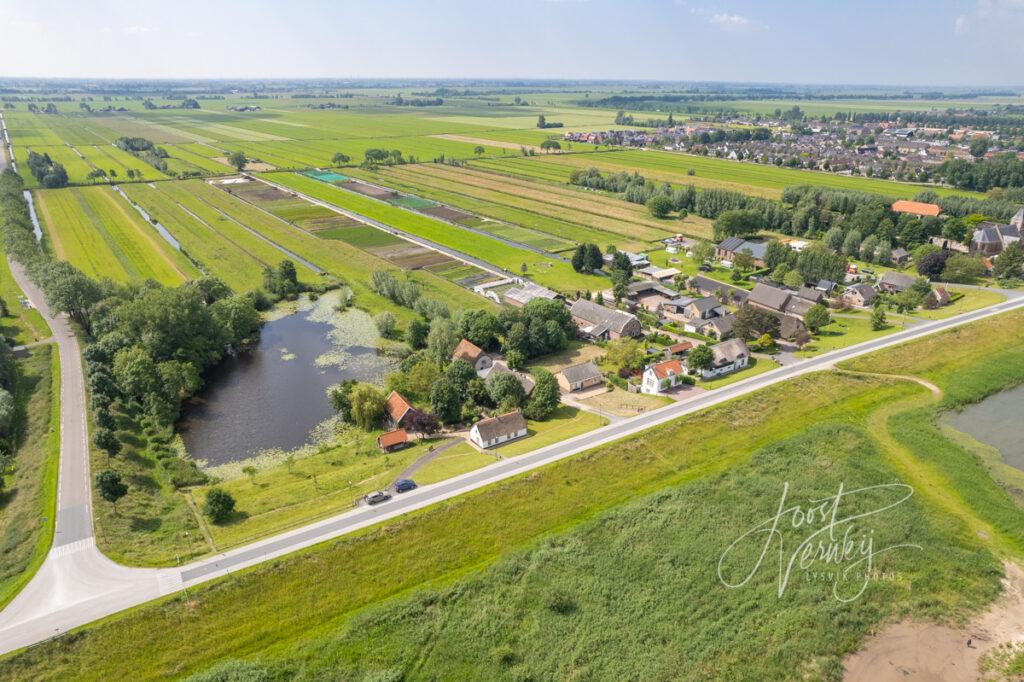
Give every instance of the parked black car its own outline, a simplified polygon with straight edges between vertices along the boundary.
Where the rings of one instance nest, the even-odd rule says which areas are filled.
[[[376,491],[365,496],[364,498],[368,505],[376,505],[387,501],[391,499],[391,495],[382,491]]]
[[[418,487],[414,481],[410,479],[399,479],[394,485],[394,489],[396,493],[402,493],[410,491]]]

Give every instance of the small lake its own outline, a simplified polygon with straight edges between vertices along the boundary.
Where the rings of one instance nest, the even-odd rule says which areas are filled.
[[[1024,421],[1021,414],[1024,407],[1024,384],[995,394],[980,402],[969,406],[959,413],[953,412],[946,414],[944,419],[950,426],[971,436],[975,439],[996,448],[1000,453],[1005,463],[1024,472]]]
[[[315,428],[334,414],[327,396],[328,389],[346,379],[379,382],[394,366],[394,360],[377,353],[376,346],[378,336],[371,316],[354,308],[340,314],[332,309],[339,297],[328,295],[314,303],[304,302],[294,312],[280,313],[263,326],[258,344],[251,350],[227,359],[208,373],[203,390],[185,406],[177,427],[190,457],[214,466],[247,459],[269,450],[291,450],[311,442]]]

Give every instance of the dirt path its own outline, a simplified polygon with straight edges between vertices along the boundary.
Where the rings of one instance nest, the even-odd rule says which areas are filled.
[[[978,664],[983,654],[1000,644],[1009,643],[1024,644],[1024,571],[1016,564],[1004,563],[1003,595],[988,610],[962,629],[941,625],[905,621],[890,625],[867,641],[859,652],[850,657],[845,664],[844,681],[849,682],[929,681],[964,682],[982,679]]]
[[[842,374],[867,376],[884,378],[897,379],[914,382],[928,389],[937,398],[941,398],[942,392],[940,388],[934,384],[922,378],[910,375],[902,375],[846,370],[837,368],[836,371]]]

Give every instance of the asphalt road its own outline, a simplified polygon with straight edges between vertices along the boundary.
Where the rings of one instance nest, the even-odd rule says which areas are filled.
[[[806,373],[825,369],[837,362],[1003,312],[1024,307],[1024,293],[1010,292],[1015,297],[1002,303],[945,320],[926,322],[890,335],[767,372],[630,419],[623,420],[536,451],[394,497],[391,501],[374,507],[363,507],[177,568],[157,569],[128,568],[116,565],[97,551],[91,536],[86,451],[84,447],[84,396],[76,342],[63,324],[38,307],[53,327],[62,353],[62,378],[68,371],[62,414],[62,456],[58,524],[60,535],[38,574],[0,616],[0,653],[23,647],[147,601],[369,526],[497,482],[686,415]],[[39,294],[19,271],[15,277],[34,301]]]

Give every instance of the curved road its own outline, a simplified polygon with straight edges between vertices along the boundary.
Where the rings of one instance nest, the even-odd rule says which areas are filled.
[[[636,417],[630,418],[515,458],[503,460],[449,480],[422,487],[376,507],[363,507],[177,568],[143,569],[122,567],[105,558],[95,547],[91,527],[87,450],[85,446],[84,395],[78,346],[65,321],[48,314],[38,291],[15,264],[11,265],[17,281],[53,328],[60,349],[62,380],[62,434],[57,526],[59,534],[39,573],[0,615],[0,653],[24,647],[130,607],[410,512],[525,472],[646,429],[800,375],[829,368],[834,363],[1003,312],[1024,308],[1024,292],[1011,292],[1007,301],[945,320],[926,322],[893,334],[767,372]]]

